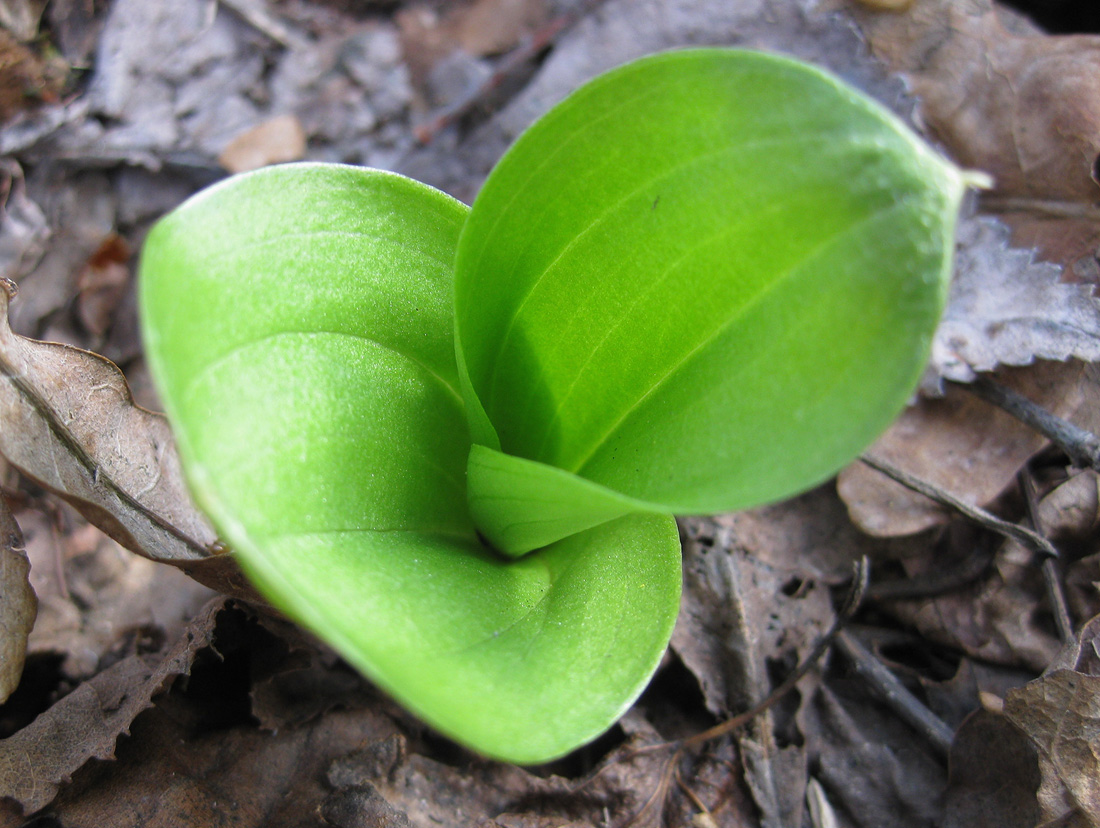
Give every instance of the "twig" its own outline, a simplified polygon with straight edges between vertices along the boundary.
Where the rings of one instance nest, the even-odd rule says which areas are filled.
[[[552,19],[527,37],[510,52],[499,60],[494,70],[484,82],[468,91],[457,100],[439,111],[427,122],[413,128],[414,137],[421,145],[430,143],[438,133],[461,118],[498,87],[519,68],[555,42],[558,37],[586,14],[595,3],[587,2],[576,11],[564,13]]]
[[[1066,452],[1074,466],[1089,467],[1100,470],[1100,437],[1057,416],[1015,391],[999,384],[984,376],[979,376],[971,383],[958,383],[966,390],[1000,408],[1049,439]]]
[[[987,529],[1018,541],[1044,557],[1058,558],[1059,554],[1055,547],[1045,538],[1031,530],[998,518],[985,510],[967,503],[934,485],[912,475],[889,462],[865,453],[859,458],[862,462],[908,488],[954,510]]]
[[[944,756],[948,755],[953,739],[953,733],[949,727],[908,691],[892,672],[859,643],[852,635],[845,631],[840,631],[836,637],[837,646],[850,662],[856,674],[869,683],[880,695],[888,706],[923,736]]]
[[[1074,640],[1074,630],[1061,581],[1059,569],[1055,559],[1048,556],[1042,560],[1042,570],[1047,594],[1058,632],[1064,644]],[[1036,493],[1031,475],[1025,466],[1016,477],[1024,496],[1026,509],[1029,521],[1037,533],[1044,534],[1040,516]]]

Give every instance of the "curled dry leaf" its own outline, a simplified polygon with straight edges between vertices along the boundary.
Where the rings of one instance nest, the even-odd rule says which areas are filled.
[[[27,640],[37,614],[37,599],[29,580],[29,564],[19,528],[5,502],[0,497],[0,703],[4,702],[16,688],[20,679],[27,647]]]
[[[171,432],[165,418],[135,406],[123,375],[109,360],[67,345],[33,341],[14,334],[7,323],[10,293],[0,289],[0,454],[26,475],[67,501],[91,522],[127,548],[153,560],[177,566],[202,583],[226,593],[252,599],[254,595],[229,555],[223,554],[212,528],[188,497]]]
[[[188,673],[196,653],[209,644],[214,631],[214,621],[223,604],[219,599],[194,621],[188,634],[167,653],[160,656],[130,656],[82,684],[13,736],[0,741],[0,801],[11,799],[18,803],[26,814],[39,810],[52,801],[64,783],[89,760],[113,758],[118,736],[128,732],[136,716],[152,704],[151,700],[174,676]]]
[[[1004,705],[1004,716],[1028,736],[1038,753],[1041,776],[1038,798],[1044,821],[1064,825],[1095,825],[1100,823],[1100,660],[1097,649],[1100,644],[1100,618],[1093,618],[1055,662],[1055,668],[1038,679],[1008,693]]]

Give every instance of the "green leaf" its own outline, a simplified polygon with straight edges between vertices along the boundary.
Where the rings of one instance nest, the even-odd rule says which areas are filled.
[[[527,461],[523,493],[503,501],[516,465],[497,461],[500,477],[471,455],[471,497],[481,530],[515,554],[535,547],[555,534],[516,531],[543,518],[542,487],[558,502],[585,500],[587,483],[668,512],[709,513],[745,508],[794,494],[830,476],[876,437],[904,405],[920,374],[946,294],[956,213],[964,188],[962,174],[930,150],[887,111],[815,68],[770,54],[714,49],[664,53],[621,67],[581,88],[528,130],[495,168],[479,195],[460,239],[456,268],[456,332],[468,411],[483,412],[471,426],[475,442]],[[570,522],[567,509],[556,526],[561,535],[590,524],[592,509]]]
[[[681,560],[675,523],[666,516],[629,516],[602,525],[511,563],[484,549],[468,516],[465,471],[470,446],[453,344],[452,261],[467,207],[430,188],[393,174],[331,165],[292,165],[233,178],[194,198],[153,228],[143,253],[140,295],[147,355],[173,424],[192,489],[258,584],[277,605],[337,648],[345,658],[431,724],[484,754],[519,762],[540,762],[565,753],[608,728],[644,687],[667,644],[678,605]]]

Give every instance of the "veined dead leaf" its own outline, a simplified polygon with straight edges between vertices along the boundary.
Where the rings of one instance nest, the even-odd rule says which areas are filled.
[[[39,342],[15,335],[8,326],[8,305],[14,289],[9,281],[7,290],[0,290],[0,454],[30,478],[68,502],[86,518],[126,548],[153,560],[177,566],[200,582],[228,594],[255,600],[255,595],[229,555],[221,554],[213,528],[191,501],[184,482],[173,438],[166,420],[135,405],[121,371],[106,358],[66,345]]]
[[[0,703],[4,702],[16,688],[20,680],[27,648],[27,640],[37,614],[37,599],[29,580],[29,565],[20,530],[5,502],[0,497]]]
[[[128,732],[136,716],[152,704],[152,700],[175,676],[188,674],[196,654],[212,642],[217,614],[223,609],[224,600],[218,599],[196,618],[187,634],[167,653],[160,656],[130,656],[82,684],[13,736],[0,741],[0,800],[10,799],[19,803],[26,815],[48,805],[72,774],[92,758],[113,759],[117,737]]]
[[[1027,735],[1038,751],[1042,781],[1038,793],[1044,824],[1048,821],[1058,824],[1100,824],[1100,685],[1100,677],[1068,669],[1057,669],[1006,695],[1004,710],[1005,716]],[[1091,625],[1094,636],[1097,625]]]

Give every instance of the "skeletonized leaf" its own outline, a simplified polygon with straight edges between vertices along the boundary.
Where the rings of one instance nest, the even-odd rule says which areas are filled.
[[[582,87],[528,130],[498,164],[479,195],[462,235],[456,265],[456,331],[474,442],[528,462],[528,479],[541,463],[557,489],[564,471],[636,500],[684,514],[738,510],[794,494],[828,477],[871,441],[903,407],[924,364],[947,288],[954,222],[965,179],[884,109],[813,67],[769,54],[717,49],[662,53],[619,68]],[[478,528],[510,552],[525,552],[548,540],[517,531],[547,511],[533,487],[528,498],[498,496],[513,486],[471,473],[471,499],[495,502]],[[576,510],[559,496],[561,516]]]
[[[207,585],[231,594],[252,595],[230,556],[216,554],[216,535],[207,520],[192,504],[181,471],[173,437],[165,418],[135,406],[122,372],[106,358],[67,345],[38,342],[13,334],[8,324],[8,304],[15,290],[0,290],[0,452],[23,473],[66,500],[93,523],[125,547],[156,561],[173,564]]]
[[[27,647],[27,638],[33,626],[37,613],[37,599],[29,580],[29,565],[20,530],[4,501],[0,497],[0,703],[4,702],[16,688],[20,679]]]

